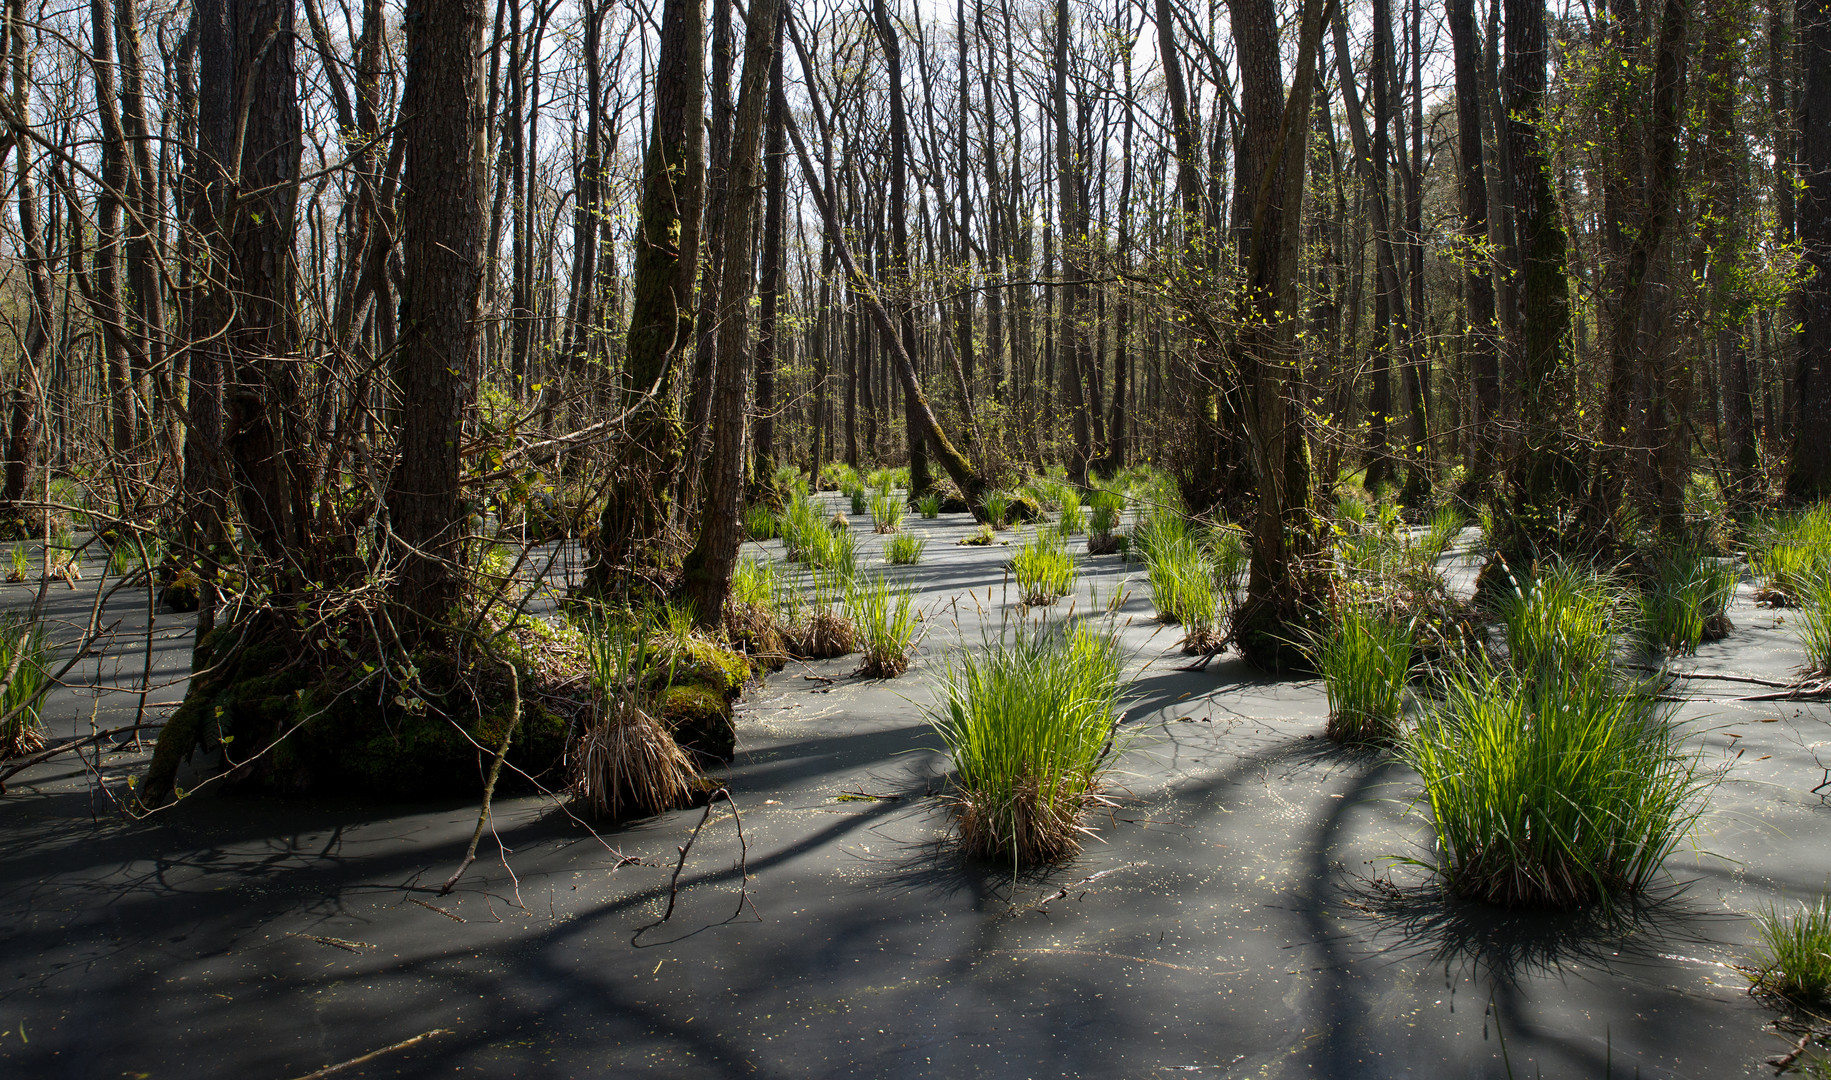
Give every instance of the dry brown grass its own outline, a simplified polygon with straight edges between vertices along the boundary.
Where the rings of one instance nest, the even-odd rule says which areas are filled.
[[[1026,776],[1003,797],[964,790],[954,797],[955,827],[962,849],[971,856],[1013,861],[1026,866],[1061,862],[1081,853],[1083,838],[1094,833],[1080,821],[1084,810],[1112,803],[1092,789],[1077,798],[1063,798],[1059,791],[1052,797],[1043,797],[1039,780],[1034,776]]]
[[[577,743],[573,794],[595,815],[613,818],[653,814],[690,805],[700,788],[700,774],[660,721],[632,704],[593,725]]]
[[[850,654],[858,649],[858,633],[854,621],[841,611],[826,606],[815,609],[805,623],[795,629],[791,651],[800,659],[826,659]]]

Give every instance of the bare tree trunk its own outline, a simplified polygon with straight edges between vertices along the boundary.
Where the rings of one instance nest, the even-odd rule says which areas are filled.
[[[1784,493],[1789,500],[1805,502],[1831,497],[1831,394],[1831,0],[1799,0],[1794,30],[1803,58],[1803,85],[1800,96],[1799,161],[1805,180],[1795,211],[1798,236],[1811,274],[1799,289],[1803,317],[1795,382],[1795,424]]]
[[[1499,410],[1499,377],[1494,287],[1489,260],[1489,193],[1483,151],[1481,112],[1481,73],[1473,0],[1448,0],[1445,11],[1453,46],[1457,109],[1461,223],[1465,248],[1461,251],[1467,324],[1461,349],[1474,381],[1474,412],[1470,425],[1473,444],[1471,486],[1476,492],[1486,487],[1491,476],[1498,448],[1496,426]]]
[[[644,168],[640,224],[635,240],[633,288],[620,405],[628,413],[619,472],[601,514],[588,587],[600,592],[610,589],[619,574],[670,568],[663,535],[670,516],[669,502],[681,463],[684,436],[673,390],[679,359],[694,334],[693,288],[697,271],[704,181],[703,136],[703,17],[701,0],[669,0],[664,9],[655,91],[655,111]]]
[[[461,421],[466,402],[464,380],[475,341],[482,272],[482,149],[486,127],[479,45],[485,20],[484,0],[410,0],[406,16],[408,68],[400,106],[402,139],[406,140],[400,215],[404,262],[400,341],[395,372],[403,405],[397,462],[386,501],[395,539],[406,547],[393,597],[420,625],[406,632],[423,632],[447,617],[461,585],[462,523],[458,492]]]
[[[900,347],[912,360],[917,354],[917,340],[914,319],[914,288],[909,248],[906,179],[909,156],[906,109],[903,90],[901,52],[897,31],[892,23],[885,0],[874,0],[873,18],[885,55],[890,81],[891,138],[888,207],[890,234],[890,254],[887,278],[892,283],[900,326]],[[909,456],[908,498],[915,500],[932,488],[924,426],[913,396],[904,396],[905,429]]]
[[[702,627],[720,626],[741,536],[738,519],[744,468],[745,391],[748,373],[749,304],[755,283],[751,249],[759,193],[759,154],[777,24],[782,12],[782,0],[754,0],[747,11],[747,32],[733,128],[723,244],[725,258],[718,293],[716,383],[699,537],[684,566],[683,592]]]
[[[39,514],[26,512],[21,505],[29,499],[28,488],[36,458],[40,424],[41,374],[51,341],[50,332],[55,313],[50,268],[42,237],[36,186],[31,167],[33,151],[27,139],[15,140],[17,201],[23,269],[27,278],[28,312],[21,359],[15,372],[5,457],[4,491],[0,493],[0,511],[6,515],[6,529],[22,536],[38,532]],[[8,0],[6,11],[13,117],[23,123],[30,115],[31,72],[27,50],[24,0]]]
[[[783,87],[782,22],[779,18],[775,31],[764,149],[764,221],[760,246],[758,332],[755,350],[755,418],[752,434],[752,490],[772,490],[775,467],[775,415],[777,408],[777,375],[783,283],[783,233],[785,214],[784,165],[785,150],[784,123],[786,99]]]

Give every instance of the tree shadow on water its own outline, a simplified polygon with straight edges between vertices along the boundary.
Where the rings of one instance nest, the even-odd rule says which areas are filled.
[[[1433,966],[1478,978],[1485,975],[1499,985],[1517,985],[1524,980],[1555,975],[1574,967],[1617,973],[1629,967],[1663,966],[1687,958],[1679,954],[1724,941],[1724,924],[1740,921],[1734,914],[1706,908],[1690,896],[1687,883],[1674,883],[1637,895],[1621,896],[1573,910],[1506,908],[1456,897],[1436,881],[1404,886],[1387,879],[1355,876],[1340,885],[1346,921],[1359,924],[1365,941],[1395,964],[1427,959]]]

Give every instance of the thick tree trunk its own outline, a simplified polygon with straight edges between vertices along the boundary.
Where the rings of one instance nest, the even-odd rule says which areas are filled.
[[[242,163],[236,185],[247,201],[232,211],[233,320],[229,327],[223,444],[232,470],[243,522],[272,565],[271,573],[283,594],[300,567],[293,564],[304,543],[307,496],[301,465],[297,292],[292,246],[296,232],[299,171],[303,145],[297,74],[293,4],[288,0],[234,0],[233,11],[235,85],[245,90],[237,106]]]
[[[759,161],[776,27],[782,12],[782,0],[755,0],[748,9],[744,59],[733,126],[723,244],[725,256],[718,294],[716,376],[699,536],[684,565],[683,593],[702,627],[720,626],[741,537],[738,518],[744,468],[745,393],[749,371],[749,306],[755,283],[751,253],[760,184]]]
[[[1799,287],[1802,325],[1795,381],[1795,421],[1785,486],[1786,498],[1799,502],[1831,498],[1831,404],[1831,0],[1799,0],[1794,30],[1802,56],[1803,85],[1800,100],[1798,157],[1805,181],[1795,209],[1797,232],[1811,276]]]
[[[1473,381],[1473,414],[1469,419],[1472,447],[1471,490],[1485,489],[1492,475],[1498,449],[1499,377],[1495,296],[1489,257],[1489,191],[1483,154],[1480,59],[1473,0],[1448,0],[1445,12],[1452,40],[1456,94],[1461,226],[1465,247],[1462,253],[1466,327],[1463,336],[1463,355]]]
[[[1304,406],[1290,400],[1297,385],[1299,307],[1296,294],[1307,157],[1305,153],[1318,47],[1335,0],[1306,0],[1300,19],[1295,73],[1288,101],[1283,100],[1276,18],[1271,0],[1229,0],[1241,74],[1243,169],[1254,194],[1243,286],[1237,304],[1236,365],[1249,376],[1251,438],[1260,479],[1258,505],[1253,525],[1247,595],[1233,616],[1232,633],[1245,658],[1259,667],[1276,670],[1302,662],[1296,645],[1319,600],[1309,578],[1309,563],[1318,547],[1312,516],[1312,462],[1302,424],[1294,422]]]
[[[404,259],[399,343],[395,372],[402,405],[398,460],[388,492],[387,507],[395,539],[405,548],[394,588],[394,600],[419,625],[406,628],[410,635],[446,618],[461,586],[462,522],[458,485],[464,378],[474,346],[483,267],[482,149],[486,122],[479,48],[485,18],[483,0],[410,0],[407,12],[407,74],[401,102],[401,138],[406,141],[400,215]]]
[[[1570,307],[1566,236],[1555,201],[1550,160],[1540,129],[1545,120],[1548,47],[1543,0],[1505,0],[1505,54],[1502,76],[1506,102],[1505,121],[1516,236],[1519,249],[1521,307],[1517,396],[1521,407],[1519,443],[1507,465],[1512,515],[1501,547],[1513,562],[1528,560],[1536,552],[1554,550],[1561,541],[1562,518],[1581,495],[1581,471],[1566,421],[1574,395],[1574,373],[1569,350]]]
[[[634,254],[633,288],[620,403],[627,416],[619,475],[609,488],[598,528],[596,560],[587,584],[598,593],[611,589],[616,575],[668,567],[664,533],[671,516],[669,503],[682,458],[684,436],[673,389],[681,355],[694,336],[694,298],[704,181],[703,140],[703,17],[701,0],[670,0],[664,9],[653,122],[644,167],[641,210]]]

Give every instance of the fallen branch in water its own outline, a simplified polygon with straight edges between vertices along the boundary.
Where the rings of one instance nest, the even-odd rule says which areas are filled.
[[[436,1028],[402,1041],[336,1064],[327,1066],[296,1078],[296,1080],[319,1080],[350,1068],[367,1063],[383,1055],[405,1049],[440,1035],[451,1033],[449,1029]]]

